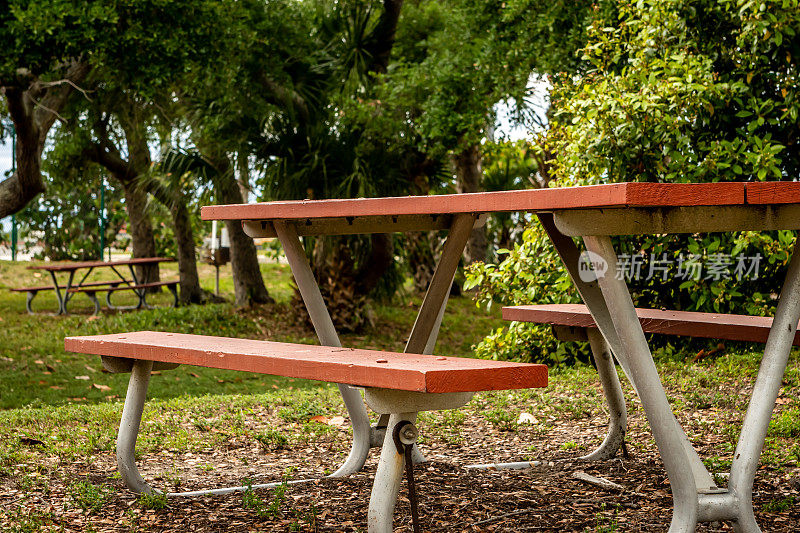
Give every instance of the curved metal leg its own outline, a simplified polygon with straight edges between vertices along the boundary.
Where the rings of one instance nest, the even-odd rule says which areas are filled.
[[[350,453],[344,463],[328,477],[344,477],[360,471],[363,467],[369,454],[371,446],[371,434],[373,429],[370,425],[369,419],[360,392],[349,385],[339,384],[338,386],[348,412],[353,429],[353,441]]]
[[[303,246],[298,237],[294,226],[281,222],[274,222],[274,227],[278,236],[318,338],[321,345],[340,347],[341,343],[308,262]],[[331,477],[342,477],[361,470],[367,458],[372,440],[373,429],[370,425],[366,407],[359,391],[348,385],[340,384],[339,388],[353,427],[353,442],[350,454],[343,465],[333,473]]]
[[[56,315],[67,314],[66,306],[69,296],[68,290],[69,290],[74,275],[74,271],[70,272],[67,284],[64,290],[64,294],[61,293],[61,288],[58,284],[57,276],[54,271],[49,271],[54,287],[58,303],[58,311]]]
[[[90,299],[94,305],[94,310],[93,315],[97,315],[99,314],[101,309],[100,304],[98,300],[94,291],[88,291],[84,293],[90,298]]]
[[[752,486],[747,495],[740,495],[738,510],[738,518],[732,523],[734,531],[737,533],[761,533],[761,530],[755,519],[752,503]]]
[[[404,470],[404,456],[399,453],[393,441],[392,428],[402,421],[415,422],[417,413],[390,414],[389,424],[385,436],[370,498],[368,514],[368,533],[393,533],[393,516]]]
[[[735,494],[739,502],[739,516],[735,526],[737,531],[750,533],[760,531],[753,516],[752,501],[752,487],[772,414],[779,391],[800,317],[800,253],[795,252],[792,257],[778,304],[750,401],[743,423],[733,460],[729,484],[729,490]]]
[[[178,293],[177,284],[169,284],[171,285],[167,285],[167,287],[172,294],[172,295],[174,299],[173,304],[173,308],[175,308],[179,306],[179,298]]]
[[[598,329],[588,328],[587,334],[606,401],[608,405],[610,418],[607,435],[601,445],[591,453],[580,458],[587,460],[605,460],[613,458],[622,444],[623,446],[627,427],[627,417],[626,404],[609,345]]]
[[[584,240],[588,249],[603,258],[608,264],[607,274],[598,280],[621,345],[621,352],[616,354],[622,360],[626,360],[660,452],[671,484],[674,508],[669,533],[695,532],[698,516],[698,489],[716,489],[713,481],[695,452],[691,455],[684,442],[688,440],[673,413],[661,383],[646,340],[634,308],[630,294],[623,280],[616,279],[616,255],[609,237],[602,236],[585,236]]]
[[[136,360],[133,365],[118,434],[116,452],[118,470],[127,487],[135,493],[149,493],[156,492],[141,476],[135,463],[135,445],[139,430],[153,363],[152,361]]]
[[[38,293],[38,291],[27,291],[26,308],[27,312],[30,314],[35,314],[32,309],[32,302],[35,297]]]

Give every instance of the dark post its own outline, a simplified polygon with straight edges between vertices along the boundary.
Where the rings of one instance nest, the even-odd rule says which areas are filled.
[[[15,214],[12,214],[11,244],[12,261],[16,261],[17,249],[17,227],[16,218]],[[12,174],[16,171],[16,135],[15,129],[12,129],[12,169],[11,167]]]
[[[106,224],[105,207],[105,182],[104,178],[101,178],[100,205],[100,258],[101,262],[103,259],[105,247],[105,228]]]

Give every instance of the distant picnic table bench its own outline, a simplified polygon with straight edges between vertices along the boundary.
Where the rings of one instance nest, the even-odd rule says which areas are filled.
[[[580,252],[572,237],[582,238],[588,250],[606,262],[609,272],[616,271],[616,256],[610,237],[620,235],[752,230],[797,229],[800,224],[800,183],[744,183],[676,184],[624,183],[607,185],[451,195],[340,200],[311,200],[203,207],[203,220],[240,220],[249,236],[279,238],[321,344],[328,348],[266,343],[257,346],[233,340],[140,332],[116,338],[101,336],[67,341],[67,349],[106,356],[122,371],[132,371],[118,442],[118,464],[124,479],[133,490],[150,490],[135,470],[133,446],[152,364],[201,364],[287,375],[303,373],[301,377],[338,382],[353,426],[353,447],[344,465],[332,475],[341,476],[360,470],[371,447],[384,443],[369,506],[369,531],[390,532],[404,464],[410,464],[417,432],[413,426],[417,411],[461,406],[466,396],[490,386],[497,389],[542,386],[542,367],[504,367],[500,362],[447,358],[422,358],[433,352],[453,277],[470,233],[493,212],[534,212],[546,230],[598,328],[597,343],[607,354],[608,368],[613,369],[612,355],[619,361],[641,399],[669,477],[675,508],[670,531],[693,531],[698,522],[730,520],[742,531],[759,531],[752,513],[752,486],[758,460],[800,316],[800,254],[794,254],[768,338],[762,364],[733,461],[729,488],[718,488],[672,413],[624,279],[600,275],[585,282],[579,274]],[[405,354],[343,350],[308,263],[300,236],[423,231],[449,229],[447,240],[406,345]],[[449,384],[463,383],[459,389],[410,387],[405,370],[434,375],[438,364],[448,365]],[[365,386],[367,403],[381,415],[377,425],[371,427],[362,396],[352,385]],[[500,377],[511,368],[525,378],[515,381]],[[244,489],[240,487],[191,493],[215,493]],[[277,359],[267,363],[254,356]]]
[[[58,314],[68,314],[67,305],[74,295],[82,293],[89,297],[94,305],[94,314],[98,314],[101,308],[96,293],[106,292],[106,303],[109,309],[127,309],[123,307],[116,306],[111,303],[111,293],[123,290],[132,290],[138,298],[137,304],[131,308],[137,309],[147,307],[146,297],[147,289],[158,287],[168,287],[174,298],[173,307],[178,303],[177,280],[143,283],[139,280],[134,267],[176,261],[172,258],[158,257],[150,257],[111,261],[54,262],[27,267],[32,270],[42,270],[48,272],[53,283],[49,285],[11,288],[10,291],[27,293],[26,308],[29,314],[33,314],[32,301],[40,291],[54,290],[58,301]],[[93,271],[101,268],[109,268],[117,275],[118,279],[103,281],[87,282],[86,280]],[[60,283],[57,277],[58,273],[68,273],[66,283]],[[76,272],[83,269],[87,270],[76,284],[74,280]],[[128,267],[131,277],[125,277],[117,267]]]

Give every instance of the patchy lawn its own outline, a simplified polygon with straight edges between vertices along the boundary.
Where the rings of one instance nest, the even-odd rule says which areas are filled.
[[[289,273],[284,266],[264,265],[265,276],[279,304],[246,311],[234,310],[229,304],[90,316],[88,300],[70,317],[25,315],[23,295],[0,291],[0,320],[6,338],[0,346],[0,497],[0,531],[365,531],[367,504],[378,453],[374,450],[364,472],[347,479],[330,479],[211,498],[139,498],[127,491],[116,473],[113,450],[127,377],[103,373],[97,359],[63,352],[63,336],[143,329],[181,331],[313,343],[313,332],[291,316]],[[629,387],[625,389],[631,416],[627,444],[630,457],[589,464],[577,459],[602,441],[606,422],[600,389],[591,366],[552,371],[548,389],[479,394],[462,410],[420,414],[421,448],[430,461],[417,467],[420,511],[425,531],[664,531],[672,506],[668,483],[639,404]],[[137,449],[142,475],[160,489],[169,491],[319,477],[339,466],[349,450],[350,426],[334,385],[258,375],[183,367],[154,376]],[[732,345],[716,358],[690,364],[691,353],[662,353],[659,362],[669,396],[690,436],[714,474],[728,469],[760,354],[747,345]],[[800,360],[794,352],[782,389],[757,477],[755,502],[759,522],[764,531],[795,531],[800,512]],[[469,356],[471,344],[501,323],[497,317],[475,309],[468,298],[455,298],[446,315],[438,352]],[[397,305],[377,307],[378,325],[363,335],[344,336],[346,345],[401,350],[420,297],[408,296]],[[540,466],[526,471],[467,470],[465,464],[536,459]],[[624,491],[605,491],[573,478],[578,469],[620,484]],[[1,282],[9,286],[32,274],[19,265],[0,264]],[[410,530],[410,514],[404,483],[394,525],[402,531]],[[706,525],[699,531],[730,531],[728,525]],[[530,423],[518,424],[521,412],[533,415]]]

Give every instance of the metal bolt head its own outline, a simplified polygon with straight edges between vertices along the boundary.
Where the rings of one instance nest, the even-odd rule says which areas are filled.
[[[418,437],[419,433],[418,429],[412,424],[406,424],[402,429],[399,434],[399,438],[402,443],[406,445],[410,445],[416,442]]]

